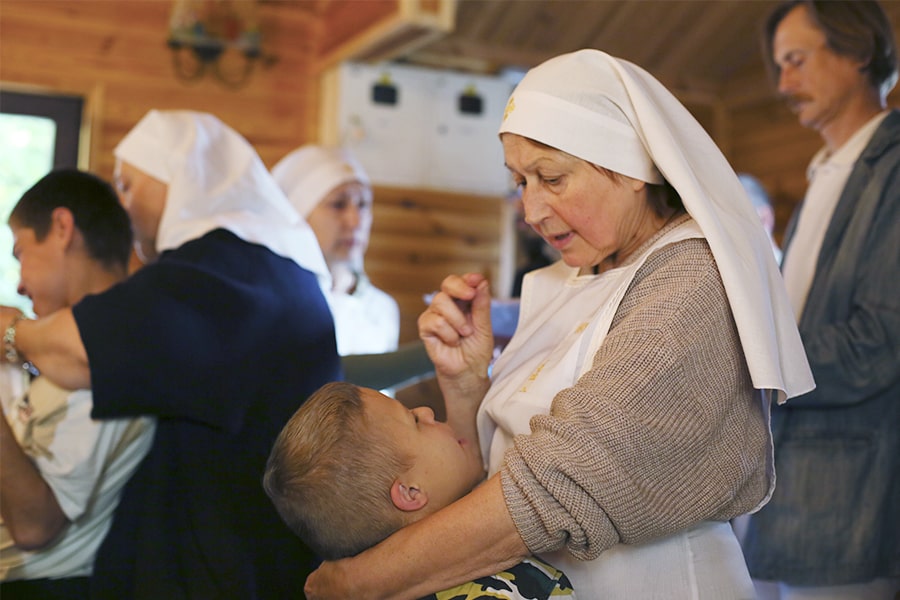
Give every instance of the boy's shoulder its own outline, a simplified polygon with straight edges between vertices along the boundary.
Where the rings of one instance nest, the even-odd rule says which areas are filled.
[[[535,557],[529,557],[521,562],[495,575],[479,578],[471,582],[428,596],[421,600],[486,600],[499,598],[517,600],[556,600],[575,599],[576,597],[571,584],[564,573]]]

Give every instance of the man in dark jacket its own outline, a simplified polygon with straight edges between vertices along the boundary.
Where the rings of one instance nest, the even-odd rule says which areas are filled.
[[[783,274],[817,386],[815,390],[772,410],[778,483],[770,503],[751,519],[743,546],[750,570],[758,582],[762,597],[790,597],[790,590],[803,586],[804,598],[893,598],[900,586],[900,263],[900,112],[886,110],[886,95],[897,80],[897,52],[890,23],[876,1],[792,1],[779,6],[768,19],[765,33],[767,58],[778,81],[778,87],[803,125],[819,132],[826,146],[814,156],[808,172],[810,183],[805,198],[787,231]],[[770,588],[787,595],[768,595]]]

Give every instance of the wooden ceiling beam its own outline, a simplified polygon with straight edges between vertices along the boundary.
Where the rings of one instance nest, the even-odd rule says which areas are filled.
[[[401,58],[418,48],[435,41],[453,30],[455,21],[456,0],[331,0],[321,14],[319,54],[316,63],[317,71],[322,72],[342,61],[379,62]]]

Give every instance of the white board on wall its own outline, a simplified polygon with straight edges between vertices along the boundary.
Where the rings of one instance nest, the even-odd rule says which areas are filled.
[[[369,65],[346,62],[339,67],[337,109],[336,113],[338,142],[352,149],[376,185],[452,190],[457,192],[505,196],[510,191],[510,177],[504,166],[502,148],[497,133],[512,85],[504,79],[391,64]],[[397,97],[394,104],[378,103],[373,98],[373,88],[379,84],[394,88]],[[480,112],[476,114],[460,112],[460,95],[480,97]]]

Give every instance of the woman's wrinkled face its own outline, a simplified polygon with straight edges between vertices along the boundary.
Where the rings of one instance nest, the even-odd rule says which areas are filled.
[[[159,228],[166,202],[168,185],[126,162],[117,160],[115,168],[114,183],[120,202],[129,214],[134,234],[134,247],[138,256],[145,264],[155,261],[157,257],[156,242]]]
[[[315,234],[326,261],[330,264],[347,261],[353,252],[363,253],[367,245],[372,222],[372,193],[370,187],[354,181],[343,184],[333,189],[313,210],[308,216],[307,220]]]
[[[587,270],[595,266],[602,270],[616,266],[659,229],[662,223],[649,206],[644,182],[625,176],[616,181],[592,164],[561,151],[543,145],[518,135],[506,133],[501,136],[506,164],[521,191],[526,222],[551,246],[558,251],[567,265]]]

